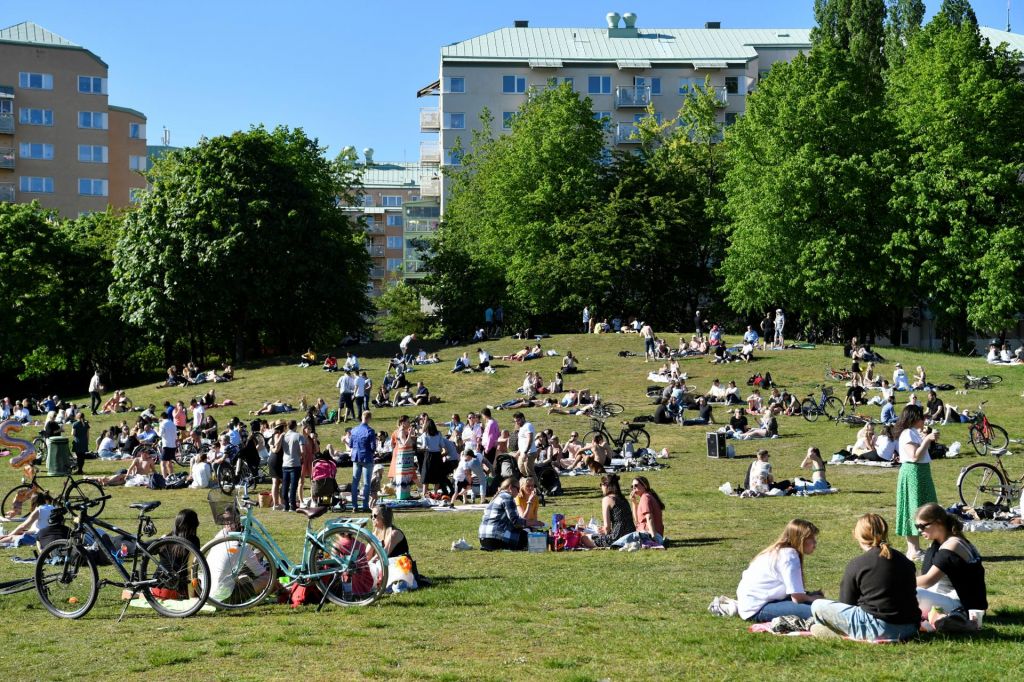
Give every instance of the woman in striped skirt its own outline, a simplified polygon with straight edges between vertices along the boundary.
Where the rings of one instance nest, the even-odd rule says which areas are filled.
[[[396,492],[396,498],[400,500],[410,499],[412,486],[417,476],[417,471],[415,453],[416,441],[413,435],[411,424],[407,416],[403,416],[399,419],[396,431],[392,434],[392,457],[388,475],[391,480]]]
[[[907,558],[916,559],[921,554],[918,531],[914,524],[916,511],[921,505],[938,502],[931,471],[929,449],[940,433],[934,430],[923,436],[920,430],[924,425],[925,419],[923,408],[918,405],[906,405],[894,429],[898,435],[900,468],[897,485],[896,498],[897,505],[896,534],[907,538]]]

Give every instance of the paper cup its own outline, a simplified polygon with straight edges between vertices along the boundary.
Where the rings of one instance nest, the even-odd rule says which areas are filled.
[[[969,619],[976,624],[977,628],[980,630],[982,627],[985,611],[983,610],[975,610],[971,609],[973,610],[969,610]]]

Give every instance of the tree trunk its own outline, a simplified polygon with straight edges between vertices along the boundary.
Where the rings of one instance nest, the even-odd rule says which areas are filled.
[[[890,341],[895,348],[901,346],[902,334],[903,312],[903,307],[899,305],[892,307],[892,316],[890,322]]]

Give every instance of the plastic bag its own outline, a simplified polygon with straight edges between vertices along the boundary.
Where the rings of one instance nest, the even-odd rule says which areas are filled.
[[[731,483],[727,481],[720,486],[719,489],[721,492],[727,495],[733,495],[735,491],[731,485]]]
[[[407,555],[389,558],[388,563],[388,577],[387,590],[395,592],[417,589],[418,586],[412,571],[412,561]]]

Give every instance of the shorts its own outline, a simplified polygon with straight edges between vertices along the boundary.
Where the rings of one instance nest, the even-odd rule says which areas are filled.
[[[176,447],[163,447],[161,454],[161,462],[171,462],[175,461],[175,457],[177,449]]]

